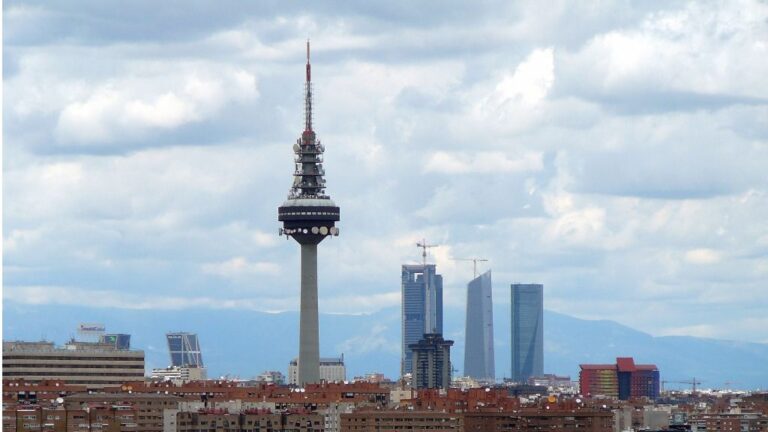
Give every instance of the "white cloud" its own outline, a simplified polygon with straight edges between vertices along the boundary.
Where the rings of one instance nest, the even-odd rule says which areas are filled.
[[[375,352],[396,354],[400,352],[401,347],[399,341],[388,340],[384,335],[387,330],[387,326],[380,324],[375,324],[365,336],[356,336],[346,340],[336,346],[335,351],[337,352],[363,354]]]
[[[154,66],[148,71],[141,70],[130,76],[115,78],[94,87],[84,98],[67,103],[61,110],[56,128],[56,135],[62,142],[71,143],[97,144],[121,139],[125,135],[139,135],[152,129],[172,129],[186,124],[200,121],[213,115],[229,102],[253,99],[258,95],[255,75],[242,69],[223,66],[172,64],[162,65],[160,72]]]
[[[255,310],[268,312],[279,311],[290,309],[293,301],[298,299],[272,298],[237,298],[229,299],[218,297],[210,297],[146,295],[127,294],[110,289],[89,290],[80,288],[55,286],[10,286],[3,290],[3,300],[12,301],[22,304],[52,304],[104,308],[155,310],[176,310],[190,308],[230,309]]]
[[[225,277],[239,277],[260,274],[276,274],[280,272],[280,265],[272,262],[250,262],[244,257],[235,257],[227,261],[214,263],[207,263],[202,265],[202,272]]]
[[[432,172],[450,174],[482,173],[493,174],[527,171],[537,171],[542,169],[542,153],[527,153],[518,158],[510,158],[502,152],[481,152],[477,153],[459,152],[450,152],[438,151],[430,156],[425,165],[425,172]]]
[[[547,96],[555,81],[554,64],[554,48],[546,48],[533,50],[515,69],[513,73],[503,76],[490,94],[483,98],[476,108],[482,116],[486,116],[494,120],[517,122],[531,116]]]
[[[689,250],[685,254],[685,260],[690,263],[695,264],[712,264],[720,262],[722,258],[720,253],[711,249],[701,248]]]
[[[709,95],[738,95],[748,97],[768,97],[768,85],[757,77],[768,74],[768,63],[756,60],[768,56],[768,30],[763,24],[768,17],[768,5],[760,2],[744,1],[716,8],[697,3],[687,3],[683,8],[652,13],[634,28],[620,29],[597,35],[578,51],[572,54],[564,53],[556,62],[567,72],[570,91],[581,94],[584,90],[597,92],[606,97],[617,99],[627,96],[642,97],[648,92],[672,91],[691,92]]]

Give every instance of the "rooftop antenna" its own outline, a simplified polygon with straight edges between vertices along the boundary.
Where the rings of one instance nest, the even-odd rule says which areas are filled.
[[[307,54],[306,73],[305,116],[305,131],[312,131],[312,99],[311,76],[310,49],[310,42],[308,38],[306,46]]]
[[[452,260],[455,261],[472,261],[473,263],[473,279],[478,277],[477,276],[477,263],[480,262],[486,262],[490,261],[488,259],[480,258],[472,257],[474,258],[456,258]]]

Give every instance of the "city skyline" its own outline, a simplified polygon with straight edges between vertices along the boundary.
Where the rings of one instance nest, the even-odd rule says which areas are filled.
[[[756,2],[717,4],[603,4],[593,10],[559,4],[543,17],[524,4],[443,8],[423,22],[424,10],[397,2],[383,7],[352,5],[330,18],[320,6],[273,8],[253,5],[204,11],[136,3],[105,10],[93,4],[4,3],[4,106],[4,303],[14,306],[49,304],[72,307],[167,310],[187,309],[284,311],[298,309],[298,288],[293,278],[298,251],[278,243],[273,205],[283,199],[285,168],[293,162],[284,145],[302,117],[301,62],[305,37],[310,36],[321,60],[318,122],[335,151],[327,166],[335,198],[349,210],[344,241],[326,245],[328,262],[318,268],[324,286],[319,310],[332,313],[373,313],[400,302],[395,272],[403,262],[416,261],[411,244],[426,236],[442,246],[431,251],[445,279],[445,306],[464,308],[464,268],[450,259],[481,254],[493,261],[499,288],[518,280],[538,280],[548,287],[546,308],[583,318],[611,319],[655,335],[690,335],[766,343],[768,304],[762,293],[768,272],[766,155],[766,47],[766,5]],[[497,290],[496,300],[505,304],[508,296]]]

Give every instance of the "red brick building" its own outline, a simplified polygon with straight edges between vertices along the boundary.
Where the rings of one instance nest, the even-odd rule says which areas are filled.
[[[582,364],[579,379],[581,395],[591,397],[599,395],[624,400],[634,399],[644,397],[655,399],[659,397],[660,384],[659,369],[654,365],[641,365],[635,364],[633,358],[629,357],[617,358],[616,364]]]

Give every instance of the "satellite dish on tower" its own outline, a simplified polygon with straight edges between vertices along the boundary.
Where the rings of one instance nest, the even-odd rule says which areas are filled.
[[[294,152],[299,152],[300,148],[301,147],[297,144],[294,144],[293,147]]]

